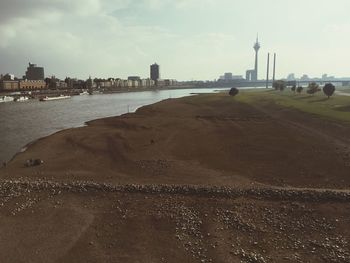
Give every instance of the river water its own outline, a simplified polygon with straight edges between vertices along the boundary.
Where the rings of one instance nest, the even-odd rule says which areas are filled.
[[[121,115],[130,112],[134,112],[140,107],[151,104],[170,98],[177,98],[191,95],[191,93],[206,93],[213,92],[217,89],[181,89],[177,90],[169,90],[121,93],[101,95],[86,96],[75,96],[69,99],[44,102],[40,102],[37,100],[32,100],[25,102],[18,102],[0,103],[0,167],[2,162],[9,160],[26,145],[31,142],[54,133],[65,129],[84,126],[86,121],[102,118]]]

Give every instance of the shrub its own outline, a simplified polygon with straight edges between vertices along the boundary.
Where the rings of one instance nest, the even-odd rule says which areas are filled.
[[[286,85],[285,81],[281,80],[278,80],[273,83],[273,87],[276,91],[277,90],[283,91],[285,89]]]
[[[313,82],[309,84],[307,92],[308,94],[312,95],[320,91],[319,85],[317,83]]]
[[[294,84],[291,89],[293,92],[296,92],[296,86]]]
[[[230,96],[236,96],[239,92],[240,91],[236,88],[231,88],[230,92],[229,93]]]
[[[298,86],[300,87],[297,87],[296,91],[298,91],[296,92],[300,94],[303,90],[304,88],[302,86]]]

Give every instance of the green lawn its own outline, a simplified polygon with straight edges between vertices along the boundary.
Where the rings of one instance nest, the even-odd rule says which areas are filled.
[[[331,119],[333,119],[350,122],[350,96],[341,96],[336,94],[329,99],[325,96],[323,92],[321,91],[314,95],[307,95],[304,88],[303,94],[294,94],[291,90],[286,90],[282,92],[270,89],[266,90],[265,89],[261,90],[256,89],[254,90],[249,90],[241,91],[240,94],[235,97],[236,100],[251,104],[257,103],[261,105],[268,103],[274,103],[286,107],[291,107],[306,112],[314,114]]]

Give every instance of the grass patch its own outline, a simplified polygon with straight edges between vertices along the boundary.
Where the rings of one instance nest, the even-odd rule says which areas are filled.
[[[239,95],[235,99],[239,101],[251,104],[256,104],[263,105],[269,103],[273,103],[280,106],[293,108],[305,112],[314,114],[331,119],[334,119],[342,121],[350,122],[350,97],[345,96],[335,95],[329,99],[324,95],[322,91],[314,95],[309,95],[305,93],[300,94],[296,94],[289,90],[286,90],[282,92],[278,91],[273,91],[269,90],[253,90],[241,91]]]

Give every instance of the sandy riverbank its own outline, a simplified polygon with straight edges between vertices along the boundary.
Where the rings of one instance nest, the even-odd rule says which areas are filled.
[[[4,181],[1,186],[0,230],[1,256],[6,262],[17,262],[24,256],[30,262],[91,262],[309,262],[348,262],[350,258],[349,200],[350,178],[348,134],[350,130],[349,124],[329,120],[271,103],[245,104],[224,94],[215,94],[168,100],[139,109],[136,113],[93,121],[86,127],[63,131],[42,139],[30,146],[27,151],[16,156],[0,174]],[[46,162],[42,166],[27,168],[23,165],[29,158],[40,158]],[[91,182],[89,187],[83,181]],[[20,184],[24,179],[29,183]]]
[[[350,187],[349,167],[346,159],[347,139],[348,126],[330,122],[308,114],[289,109],[280,109],[275,105],[261,107],[237,102],[224,94],[189,97],[177,100],[168,100],[139,109],[135,114],[127,114],[120,117],[108,118],[89,122],[87,127],[66,130],[42,139],[35,143],[24,153],[18,155],[1,173],[5,178],[24,177],[61,180],[88,180],[100,182],[121,183],[199,184],[240,186],[263,184],[280,186],[334,188]],[[46,163],[42,166],[28,169],[24,167],[26,160],[32,158],[41,158]]]

